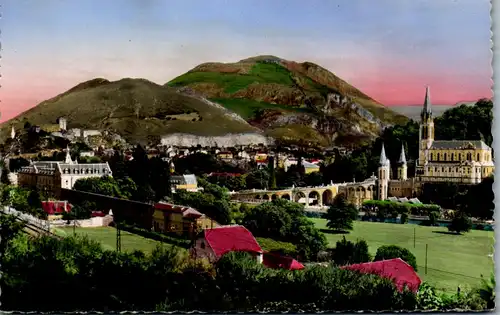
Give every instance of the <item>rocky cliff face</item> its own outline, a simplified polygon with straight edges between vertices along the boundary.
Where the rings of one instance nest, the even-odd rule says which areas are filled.
[[[236,134],[230,134],[223,136],[217,136],[213,137],[205,136],[198,136],[189,134],[177,133],[175,134],[166,135],[161,138],[161,144],[167,146],[178,146],[191,147],[199,145],[203,147],[232,147],[240,145],[245,145],[260,144],[269,145],[273,143],[274,140],[261,134],[254,133]]]

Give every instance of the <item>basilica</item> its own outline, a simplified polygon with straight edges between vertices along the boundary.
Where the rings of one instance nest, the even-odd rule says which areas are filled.
[[[434,140],[434,121],[430,97],[429,87],[427,87],[424,104],[421,114],[421,118],[419,130],[419,151],[418,158],[415,164],[415,176],[410,178],[407,173],[408,169],[404,147],[402,147],[400,157],[397,163],[397,178],[391,180],[391,164],[386,155],[384,145],[382,145],[377,185],[378,199],[384,200],[391,196],[412,198],[420,194],[423,184],[430,183],[454,182],[458,184],[469,185],[479,184],[484,179],[494,174],[494,163],[491,148],[481,140]]]

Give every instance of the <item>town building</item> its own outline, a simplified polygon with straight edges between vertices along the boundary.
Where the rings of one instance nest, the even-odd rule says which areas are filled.
[[[33,162],[28,166],[22,167],[18,173],[18,185],[22,187],[34,188],[47,193],[53,196],[59,196],[61,188],[72,189],[75,183],[79,179],[93,177],[112,176],[112,172],[108,163],[97,163],[79,164],[71,159],[69,148],[67,148],[65,161],[41,161]]]
[[[402,146],[400,157],[397,163],[397,175],[395,179],[390,179],[391,164],[386,155],[384,145],[382,145],[378,175],[378,199],[385,200],[390,196],[411,198],[420,195],[423,185],[427,183],[442,183],[451,182],[463,185],[473,185],[477,184],[494,173],[493,149],[481,140],[435,140],[434,117],[433,119],[429,87],[427,87],[421,118],[419,130],[419,152],[415,167],[415,177],[409,178],[407,174],[408,170],[404,146]]]
[[[170,183],[172,191],[174,192],[177,190],[185,190],[189,192],[196,192],[200,190],[200,188],[198,188],[198,183],[195,175],[193,174],[188,174],[184,175],[172,175],[170,178]]]
[[[191,207],[179,206],[167,203],[160,202],[155,204],[153,215],[153,230],[157,232],[166,233],[174,233],[178,235],[183,235],[192,238],[197,235],[198,231],[221,226],[215,221]]]

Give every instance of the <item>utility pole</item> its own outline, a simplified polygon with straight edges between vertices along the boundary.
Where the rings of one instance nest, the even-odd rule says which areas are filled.
[[[428,253],[428,244],[426,244],[425,257],[425,275],[427,275],[427,269]]]
[[[117,234],[116,235],[116,250],[117,252],[121,252],[121,234],[120,225],[118,222],[116,225]]]
[[[413,241],[414,245],[414,248],[416,248],[416,227],[414,227],[414,243]]]

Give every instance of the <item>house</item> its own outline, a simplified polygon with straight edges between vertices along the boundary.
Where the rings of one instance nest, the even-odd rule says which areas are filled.
[[[263,251],[262,249],[251,232],[244,227],[239,225],[231,225],[227,226],[222,226],[211,229],[204,229],[194,243],[190,250],[191,257],[200,258],[207,258],[211,261],[214,262],[221,258],[224,254],[234,251],[240,251],[247,252],[256,258],[259,263],[263,263]]]
[[[81,151],[79,154],[80,157],[94,157],[95,155],[94,151]]]
[[[421,280],[418,275],[412,267],[400,258],[392,259],[372,262],[357,264],[341,267],[342,269],[355,270],[363,273],[372,274],[376,274],[384,278],[391,279],[398,289],[398,290],[402,291],[406,285],[412,292],[417,292],[421,283]]]
[[[42,207],[43,211],[49,215],[53,215],[62,214],[65,212],[70,212],[72,208],[72,205],[66,201],[42,201]]]
[[[217,158],[223,160],[232,160],[233,158],[233,153],[232,153],[229,151],[222,151],[218,153],[217,154]]]
[[[311,163],[306,161],[303,161],[302,163],[304,167],[305,171],[305,174],[311,174],[309,173],[319,172],[320,170],[320,166],[316,164]]]
[[[263,263],[266,267],[276,269],[297,270],[301,270],[305,268],[301,263],[291,257],[284,256],[274,253],[268,252],[264,252]]]
[[[198,231],[219,226],[218,223],[205,215],[190,207],[181,206],[160,202],[154,205],[153,220],[153,230],[157,232],[168,233],[174,233],[191,237],[195,237]]]
[[[200,190],[198,187],[197,182],[196,176],[192,174],[189,174],[185,175],[175,175],[170,177],[170,183],[172,191],[181,190],[185,190],[191,192],[196,192]]]

